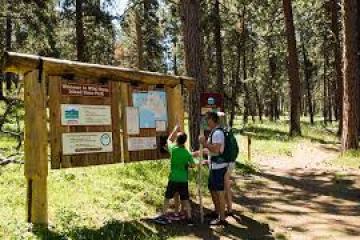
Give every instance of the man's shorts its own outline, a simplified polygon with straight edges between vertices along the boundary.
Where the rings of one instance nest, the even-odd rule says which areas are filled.
[[[174,197],[175,193],[179,193],[180,197],[180,200],[184,201],[185,200],[189,200],[189,193],[188,186],[188,182],[177,182],[169,181],[167,187],[165,194],[165,198],[167,199],[171,199]]]
[[[210,191],[224,191],[224,177],[227,170],[227,168],[223,168],[219,169],[211,169],[210,172],[208,182],[208,187]]]

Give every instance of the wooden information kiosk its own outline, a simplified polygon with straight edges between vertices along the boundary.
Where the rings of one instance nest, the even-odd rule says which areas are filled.
[[[191,90],[195,84],[194,79],[188,77],[167,75],[130,69],[49,58],[32,55],[6,52],[2,71],[18,73],[23,76],[24,82],[25,118],[25,176],[27,180],[27,212],[28,222],[39,224],[48,224],[47,181],[49,155],[51,162],[51,168],[56,169],[115,163],[162,159],[169,157],[164,149],[169,132],[177,123],[184,127],[184,102],[182,94],[184,87]]]

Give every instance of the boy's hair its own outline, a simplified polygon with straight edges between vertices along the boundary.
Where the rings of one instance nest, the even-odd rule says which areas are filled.
[[[182,132],[180,132],[177,134],[176,143],[179,145],[183,145],[185,144],[187,140],[187,136],[186,133]]]
[[[206,117],[207,119],[211,119],[213,122],[218,123],[219,123],[220,120],[218,114],[215,112],[207,112]]]

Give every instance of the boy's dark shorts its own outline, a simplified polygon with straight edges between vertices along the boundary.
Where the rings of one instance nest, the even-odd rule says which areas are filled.
[[[172,199],[174,196],[176,192],[178,192],[180,196],[180,200],[185,201],[185,200],[189,200],[189,193],[188,186],[188,182],[177,182],[169,181],[167,187],[165,194],[165,198],[168,199]]]
[[[220,169],[215,169],[217,170],[211,169],[210,172],[208,180],[208,187],[210,191],[224,191],[224,179],[227,169],[228,168],[224,168]]]

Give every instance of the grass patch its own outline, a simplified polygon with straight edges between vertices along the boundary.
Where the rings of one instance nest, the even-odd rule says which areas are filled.
[[[0,153],[4,153],[5,155],[10,152],[13,151],[17,144],[16,140],[13,138],[0,133]]]
[[[273,122],[265,120],[263,124],[259,123],[249,123],[241,128],[241,125],[236,125],[239,131],[242,135],[240,138],[242,152],[247,153],[247,135],[250,135],[252,139],[252,151],[255,155],[288,156],[292,156],[293,151],[296,149],[298,143],[302,141],[308,141],[312,143],[329,144],[334,144],[338,143],[338,139],[336,135],[336,124],[330,125],[325,127],[321,121],[317,121],[313,126],[307,122],[302,122],[302,137],[291,138],[288,134],[289,128],[287,119]]]
[[[50,230],[38,229],[32,233],[28,231],[30,227],[25,221],[26,182],[23,173],[23,165],[10,164],[0,168],[0,200],[2,204],[0,211],[0,239],[109,239],[167,239],[168,236],[160,235],[154,230],[150,229],[136,219],[152,217],[162,205],[163,197],[169,173],[169,161],[163,160],[154,162],[142,162],[124,165],[112,165],[60,170],[50,170],[48,178],[48,193]],[[192,199],[196,199],[196,170],[190,170],[190,188]],[[202,168],[202,191],[205,197],[209,197],[207,186],[207,168]],[[237,172],[252,172],[252,168],[240,163],[237,167]]]
[[[349,151],[345,153],[338,156],[339,157],[331,161],[330,162],[330,163],[340,167],[347,168],[352,168],[359,169],[360,167],[360,160],[359,162],[360,156],[360,152],[359,150],[357,151]]]

